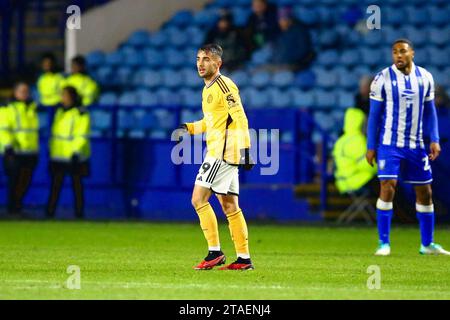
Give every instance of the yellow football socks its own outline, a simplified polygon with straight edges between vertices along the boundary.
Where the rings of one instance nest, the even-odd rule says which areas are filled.
[[[208,245],[210,251],[220,251],[220,245],[218,227],[217,219],[213,209],[209,203],[207,203],[195,209],[199,217],[200,221],[200,225],[203,231],[205,237],[207,241]]]
[[[229,227],[232,239],[234,243],[237,255],[239,257],[246,259],[250,258],[249,254],[248,241],[248,231],[246,222],[241,209],[237,211],[227,215],[227,218],[229,223]]]

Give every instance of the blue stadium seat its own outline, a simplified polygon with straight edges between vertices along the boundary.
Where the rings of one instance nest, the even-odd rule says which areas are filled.
[[[250,84],[250,81],[248,73],[244,71],[240,70],[238,70],[229,75],[231,76],[230,77],[236,84],[241,90],[246,87]]]
[[[115,66],[123,63],[123,56],[121,52],[119,51],[115,51],[110,53],[105,56],[105,64],[112,65],[110,66]]]
[[[364,38],[363,38],[366,45],[370,46],[373,48],[378,46],[382,44],[383,42],[383,35],[381,30],[375,30],[369,30],[366,34]]]
[[[337,106],[344,109],[354,106],[354,94],[350,91],[338,91],[337,94]]]
[[[147,66],[154,68],[160,68],[163,63],[164,59],[163,55],[160,51],[153,49],[145,49],[143,53],[144,59],[145,62]]]
[[[251,61],[250,65],[257,66],[269,63],[270,60],[272,56],[272,50],[270,46],[266,46],[262,48],[258,50],[257,50],[252,54]]]
[[[138,48],[141,48],[147,45],[151,36],[149,32],[146,30],[137,30],[131,34],[127,41],[128,44]]]
[[[320,17],[318,11],[313,9],[314,8],[308,8],[304,6],[298,5],[294,7],[293,13],[295,18],[307,25],[315,25],[319,23],[320,19]]]
[[[190,39],[186,36],[186,34],[183,29],[175,28],[171,28],[166,30],[166,32],[168,36],[170,45],[171,45],[178,48],[182,48],[187,45]]]
[[[111,128],[112,122],[112,115],[110,112],[106,111],[99,110],[95,110],[90,112],[91,120],[91,125],[93,130],[106,130]]]
[[[274,73],[272,76],[271,82],[272,86],[281,88],[285,88],[291,86],[294,82],[295,78],[293,72],[289,71],[279,71]]]
[[[214,26],[219,17],[219,16],[216,10],[212,9],[204,9],[204,10],[197,12],[194,16],[194,23],[197,27],[210,28]]]
[[[175,89],[179,87],[182,83],[183,79],[180,73],[172,70],[165,70],[161,71],[162,81],[160,85],[164,86],[168,88]]]
[[[181,28],[187,27],[191,24],[193,20],[193,16],[191,11],[187,10],[181,10],[177,12],[176,12],[174,16],[171,18],[170,23],[175,26]]]
[[[47,113],[48,112],[38,112],[39,123],[39,127],[41,130],[49,127],[49,117]]]
[[[448,27],[446,28],[430,28],[429,31],[429,38],[430,42],[434,45],[441,46],[448,44],[450,37],[450,28]]]
[[[295,88],[291,88],[293,89],[289,89],[289,94],[291,97],[291,99],[293,107],[300,108],[309,108],[315,105],[315,97],[312,90],[310,91],[305,91]]]
[[[141,75],[141,85],[142,85],[149,88],[156,88],[161,86],[162,80],[162,76],[160,72],[158,72],[151,70],[142,70]]]
[[[201,107],[201,92],[190,89],[184,89],[180,90],[179,94],[180,96],[180,101],[183,106],[194,109],[197,109]]]
[[[437,48],[431,47],[432,48],[428,48],[428,63],[436,67],[442,68],[447,66],[450,60],[449,57],[450,59],[448,52],[444,50],[441,50]]]
[[[269,100],[269,106],[277,108],[281,108],[290,107],[292,106],[292,102],[291,97],[287,92],[286,90],[281,90],[277,88],[272,88],[268,90]]]
[[[332,88],[336,85],[337,81],[337,75],[334,73],[328,71],[328,70],[321,68],[317,68],[313,71],[315,72],[316,80],[316,85],[321,88],[328,88],[326,89]]]
[[[131,81],[132,69],[128,67],[124,66],[125,67],[120,67],[116,70],[115,77],[115,83],[120,85],[123,86],[127,86],[129,85]]]
[[[337,50],[327,50],[325,51],[320,52],[317,58],[317,64],[326,67],[331,67],[339,63],[339,55]]]
[[[136,91],[136,92],[138,103],[138,105],[143,106],[149,107],[154,106],[158,104],[158,98],[154,91],[152,91],[145,89],[140,89]]]
[[[108,66],[102,66],[97,69],[95,74],[94,77],[97,82],[102,86],[106,87],[111,85],[111,82],[110,82],[112,74],[113,74],[112,67]]]
[[[186,68],[181,70],[181,75],[183,86],[187,87],[191,89],[195,89],[199,90],[204,86],[204,82],[199,76],[194,66],[191,68]]]
[[[359,65],[353,69],[353,73],[355,74],[358,79],[364,76],[369,75],[373,75],[373,74],[369,68],[367,66]],[[377,72],[381,71],[381,69],[379,70],[377,70]],[[387,65],[383,67],[388,67],[388,65]]]
[[[102,65],[103,64],[105,59],[105,55],[102,51],[98,50],[97,51],[93,51],[86,55],[86,60],[89,68],[96,68]]]
[[[335,12],[333,7],[331,6],[324,5],[320,5],[316,8],[319,16],[320,25],[323,26],[327,26],[334,25],[338,18],[337,16],[337,12]]]
[[[448,25],[449,19],[449,8],[447,5],[447,10],[440,8],[436,6],[430,6],[432,7],[428,7],[429,12],[428,15],[430,19],[431,24],[436,26],[441,27]]]
[[[300,88],[305,90],[313,88],[315,86],[316,80],[315,73],[310,70],[305,70],[297,73],[295,80],[295,84]]]
[[[255,73],[254,73],[251,78],[251,85],[255,87],[256,88],[264,88],[269,85],[271,77],[270,73],[265,71],[259,71]]]
[[[405,28],[405,31],[408,39],[409,39],[413,42],[414,46],[418,48],[424,46],[428,41],[428,37],[427,32],[425,28],[416,28],[414,27],[410,26]]]
[[[156,91],[156,93],[158,97],[159,104],[166,106],[168,106],[179,105],[181,101],[180,97],[177,91],[171,90],[165,88],[161,88]]]
[[[429,14],[428,16],[428,11],[427,9],[422,7],[409,6],[405,9],[406,13],[407,19],[409,23],[418,27],[422,27],[428,23],[429,23],[430,19]]]
[[[177,127],[178,124],[176,123],[175,114],[172,112],[168,110],[162,109],[158,109],[153,112],[153,113],[157,120],[158,126],[160,128],[168,130],[172,130]]]
[[[381,30],[381,33],[382,31],[384,41],[382,41],[386,44],[391,44],[400,37],[398,28],[394,28],[388,25],[389,26],[383,26]]]
[[[199,120],[196,115],[197,115],[197,113],[191,110],[189,110],[183,109],[181,112],[181,123],[193,122]]]
[[[320,46],[323,48],[334,48],[338,45],[339,39],[339,35],[336,30],[330,29],[323,29],[323,32],[320,34],[319,39]]]
[[[184,33],[186,34],[189,39],[189,44],[194,47],[196,48],[203,44],[205,37],[205,31],[195,26],[191,26],[186,29],[185,29]]]
[[[244,99],[243,100],[244,104],[250,108],[263,108],[268,107],[270,102],[269,97],[267,91],[258,90],[254,88],[248,88],[243,91],[243,95]]]
[[[101,94],[99,99],[98,101],[98,105],[105,106],[114,106],[117,102],[117,95],[113,92],[106,92],[102,94]]]
[[[346,71],[347,72],[337,72],[338,76],[338,85],[342,88],[346,89],[347,90],[355,90],[358,86],[359,78],[355,73]]]
[[[186,60],[184,54],[178,50],[172,49],[170,48],[166,50],[163,53],[167,60],[167,66],[171,68],[176,69],[182,67],[186,62]]]
[[[137,96],[135,93],[135,92],[128,91],[123,93],[119,96],[117,103],[120,106],[133,106],[137,105],[138,101],[137,100]]]
[[[424,48],[425,49],[415,50],[414,60],[415,64],[419,65],[420,66],[425,66],[429,65],[430,61],[429,60],[429,51]]]
[[[160,48],[166,46],[168,43],[168,38],[166,34],[163,30],[161,30],[157,32],[151,34],[150,38],[148,39],[148,43],[150,46]]]
[[[383,54],[382,50],[374,48],[371,48],[363,47],[359,50],[362,63],[371,67],[379,65],[383,60]]]
[[[342,51],[340,58],[340,64],[344,66],[351,67],[359,63],[359,62],[361,58],[358,50],[354,49],[350,49]]]
[[[332,108],[336,107],[336,97],[335,92],[327,90],[326,90],[319,89],[314,92],[315,98],[316,106],[320,108],[328,108],[332,109]]]
[[[145,110],[139,109],[141,110],[136,110],[132,112],[133,116],[134,123],[133,125],[133,129],[140,130],[150,130],[156,127],[158,120],[157,118],[152,111]]]
[[[129,111],[119,110],[118,115],[118,129],[122,130],[126,130],[133,127],[134,121],[132,114]]]
[[[400,10],[396,7],[388,7],[386,6],[381,12],[382,15],[381,20],[390,25],[395,26],[403,25],[405,22],[405,14],[403,10]]]
[[[233,22],[235,26],[240,27],[245,27],[247,24],[248,19],[251,13],[251,11],[250,7],[246,8],[236,7],[232,9]]]

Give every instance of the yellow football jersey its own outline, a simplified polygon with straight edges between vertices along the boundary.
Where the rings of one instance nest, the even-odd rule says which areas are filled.
[[[239,91],[237,87],[231,79],[220,74],[208,85],[204,87],[202,95],[202,108],[204,116],[201,120],[191,123],[187,123],[188,130],[190,134],[198,134],[206,132],[206,138],[208,155],[217,159],[221,159],[230,164],[239,164],[240,156],[240,149],[250,148],[250,137],[248,129],[248,121],[239,95]]]

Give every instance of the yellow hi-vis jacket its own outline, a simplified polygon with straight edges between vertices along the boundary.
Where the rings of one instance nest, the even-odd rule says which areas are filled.
[[[36,154],[39,150],[39,120],[36,103],[32,102],[26,102],[14,100],[5,107],[1,108],[0,115],[0,140],[1,152],[3,153],[5,148],[12,147],[15,153],[20,154]]]
[[[366,138],[363,132],[363,126],[365,119],[365,115],[362,110],[354,108],[350,108],[346,111],[344,123],[344,133],[337,141],[334,146],[333,155],[336,167],[335,174],[336,186],[341,193],[357,191],[373,178],[377,170],[375,166],[371,167],[367,162],[365,156],[367,150],[366,143]]]
[[[50,142],[50,156],[52,160],[64,162],[71,161],[73,155],[78,155],[81,161],[87,160],[90,157],[91,153],[89,137],[90,133],[90,117],[88,112],[81,108],[74,107],[67,109],[59,107],[56,112],[52,126]]]
[[[60,73],[47,72],[42,74],[39,78],[37,82],[37,88],[39,95],[39,103],[44,106],[56,106],[61,100],[62,89],[64,81],[64,76]]]
[[[82,100],[82,106],[88,106],[94,103],[98,96],[99,90],[97,83],[92,79],[89,75],[81,73],[76,73],[70,75],[64,80],[63,87],[70,86],[74,87],[76,89]]]

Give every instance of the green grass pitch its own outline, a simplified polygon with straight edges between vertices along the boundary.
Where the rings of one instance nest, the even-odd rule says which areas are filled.
[[[392,255],[388,257],[373,257],[377,239],[375,228],[341,228],[298,226],[258,225],[249,223],[251,253],[256,270],[244,272],[224,271],[193,271],[192,266],[199,262],[206,254],[205,242],[198,224],[185,224],[77,222],[0,222],[0,299],[266,299],[450,299],[450,256],[419,256],[419,229],[394,227],[392,235]],[[81,288],[77,290],[67,289],[68,265],[79,265],[81,274]],[[235,259],[233,247],[226,224],[222,221],[220,230],[222,246],[230,261]],[[381,273],[381,288],[370,290],[367,286],[368,275],[367,268],[372,265],[379,265]],[[449,229],[437,229],[435,241],[450,249]]]

